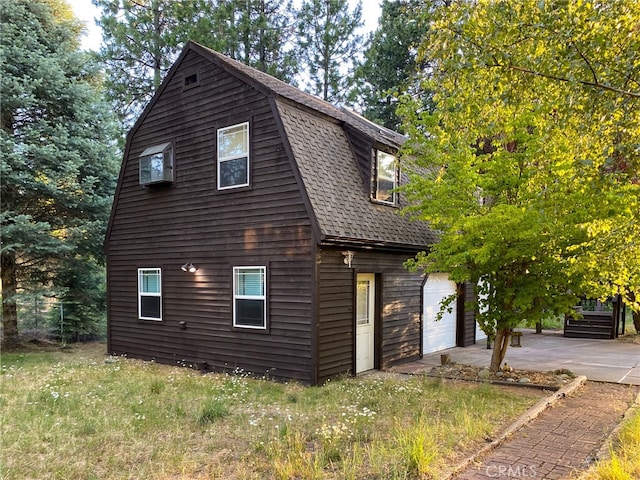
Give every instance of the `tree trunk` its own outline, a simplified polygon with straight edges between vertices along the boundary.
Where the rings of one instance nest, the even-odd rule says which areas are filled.
[[[16,293],[16,263],[15,254],[11,252],[1,253],[1,267],[2,297],[2,322],[3,330],[2,347],[6,349],[11,349],[19,346],[19,339],[17,322]]]
[[[152,48],[154,76],[154,91],[158,89],[162,81],[161,49],[160,42],[162,30],[160,24],[160,8],[158,2],[154,1],[152,4],[153,20],[153,28],[154,30]]]
[[[632,313],[632,318],[635,329],[637,334],[640,334],[640,310],[633,310]],[[631,292],[629,297],[632,302],[636,302],[636,295],[632,292]]]
[[[495,373],[500,370],[500,367],[505,357],[509,341],[511,334],[510,328],[503,328],[499,329],[496,329],[496,333],[491,360],[490,371]]]

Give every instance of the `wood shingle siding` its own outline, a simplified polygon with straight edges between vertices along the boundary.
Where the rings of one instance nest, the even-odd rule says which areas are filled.
[[[355,273],[375,273],[379,284],[379,302],[378,335],[381,348],[379,362],[379,367],[384,368],[398,362],[420,357],[421,313],[420,295],[423,279],[421,273],[410,273],[402,265],[408,258],[407,254],[385,252],[355,251],[351,269],[345,264],[340,250],[324,248],[318,252],[319,276],[318,319],[319,325],[319,376],[321,381],[346,371],[353,371],[354,345],[353,331],[355,322],[353,308]]]
[[[353,372],[354,366],[354,313],[353,309],[354,295],[354,273],[352,269],[347,268],[339,251],[331,250],[320,250],[318,254],[318,283],[319,287],[318,302],[318,348],[319,380],[323,381],[333,376],[347,372]]]
[[[458,315],[457,338],[456,340],[457,346],[463,347],[472,345],[476,343],[476,323],[475,310],[476,292],[473,284],[467,282],[458,286],[458,298],[457,309]]]
[[[314,249],[310,222],[267,97],[193,51],[184,58],[184,68],[200,68],[200,85],[182,92],[182,76],[174,75],[130,136],[108,238],[109,312],[109,348],[114,353],[123,353],[168,363],[206,364],[212,369],[232,369],[236,367],[259,373],[269,370],[275,376],[311,381],[311,298]],[[266,265],[268,280],[268,333],[232,329],[232,266]],[[250,150],[251,188],[216,191],[216,128],[250,121]],[[146,188],[139,185],[138,157],[146,147],[167,141],[174,141],[175,181],[172,185]],[[138,320],[137,303],[137,270],[141,267],[162,267],[163,318],[161,322]],[[179,266],[188,261],[198,265],[198,271],[193,275],[181,271]],[[186,322],[186,329],[181,328],[180,321]]]

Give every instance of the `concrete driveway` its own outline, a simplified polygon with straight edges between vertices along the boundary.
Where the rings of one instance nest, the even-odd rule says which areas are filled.
[[[505,360],[514,368],[542,371],[568,369],[578,375],[584,375],[591,380],[640,385],[640,345],[611,340],[601,340],[564,338],[562,332],[544,331],[541,335],[532,330],[522,330],[521,347],[508,347]],[[440,365],[440,354],[448,353],[452,361],[457,363],[489,367],[492,350],[486,349],[486,341],[482,341],[475,345],[467,347],[457,347],[425,356],[420,362],[428,366]]]

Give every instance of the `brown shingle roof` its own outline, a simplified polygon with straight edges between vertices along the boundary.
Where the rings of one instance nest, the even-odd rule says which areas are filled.
[[[433,233],[424,222],[411,221],[398,213],[396,208],[371,202],[368,189],[363,184],[346,135],[341,127],[303,110],[281,102],[276,103],[305,187],[325,242],[355,242],[423,247],[434,241]]]
[[[283,124],[321,235],[321,242],[339,244],[364,243],[416,249],[424,248],[435,241],[435,234],[424,222],[412,221],[400,214],[398,209],[387,205],[381,205],[370,201],[369,185],[364,185],[350,143],[341,125],[347,124],[381,144],[397,149],[404,142],[404,137],[396,132],[377,125],[353,112],[337,108],[329,103],[289,85],[269,75],[200,45],[190,42],[189,47],[247,81],[251,85],[273,95]]]

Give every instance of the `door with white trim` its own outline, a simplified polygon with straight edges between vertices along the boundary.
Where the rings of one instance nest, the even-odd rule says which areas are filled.
[[[358,373],[373,369],[375,364],[374,360],[375,352],[375,274],[357,274],[356,311],[356,373]]]

